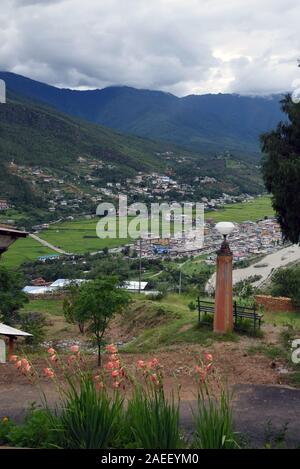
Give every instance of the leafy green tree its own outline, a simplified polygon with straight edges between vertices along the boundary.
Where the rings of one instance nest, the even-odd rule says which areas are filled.
[[[25,312],[20,314],[20,321],[19,321],[21,329],[31,334],[31,337],[26,337],[25,340],[26,343],[32,345],[38,345],[45,339],[46,333],[45,329],[47,324],[46,318],[43,313],[37,312]]]
[[[122,312],[125,306],[129,303],[130,297],[128,293],[120,288],[118,279],[115,277],[106,277],[104,278],[99,278],[94,281],[87,282],[80,286],[78,294],[74,298],[73,303],[68,312],[68,319],[78,323],[87,325],[86,330],[94,336],[96,340],[98,351],[98,366],[101,366],[101,349],[103,342],[103,337],[110,321],[116,313]]]
[[[23,285],[22,278],[20,274],[9,270],[3,267],[0,267],[0,320],[8,325],[12,325],[18,322],[19,316],[19,310],[29,301],[27,296],[22,290]]]
[[[79,316],[76,321],[74,317],[74,306],[80,291],[79,290],[77,286],[78,285],[71,284],[69,288],[69,294],[64,298],[63,305],[63,310],[65,318],[67,322],[72,323],[77,322],[78,327],[81,334],[84,334],[85,330],[85,326],[84,321]]]
[[[273,207],[278,216],[279,221],[285,238],[294,243],[299,243],[300,239],[300,193],[299,189],[300,185],[300,104],[295,104],[292,100],[288,93],[281,102],[282,111],[287,115],[288,121],[279,123],[276,130],[263,134],[261,137],[262,150],[265,154],[263,162],[263,177],[267,189],[272,195],[272,201]]]

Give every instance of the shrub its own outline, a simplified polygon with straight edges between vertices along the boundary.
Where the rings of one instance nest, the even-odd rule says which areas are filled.
[[[294,304],[298,307],[300,300],[300,266],[294,266],[296,267],[282,268],[275,272],[272,278],[271,291],[272,296],[281,296],[288,297],[292,298]]]
[[[3,444],[7,444],[9,441],[9,435],[12,430],[15,426],[15,425],[9,417],[5,416],[4,416],[0,422],[0,445]]]
[[[188,305],[188,307],[191,312],[195,311],[197,307],[195,302],[191,301]]]
[[[58,435],[55,429],[55,425],[54,424],[57,419],[46,409],[36,409],[33,407],[27,413],[24,424],[20,425],[11,424],[5,441],[13,446],[33,448],[53,448],[59,443],[58,439]]]

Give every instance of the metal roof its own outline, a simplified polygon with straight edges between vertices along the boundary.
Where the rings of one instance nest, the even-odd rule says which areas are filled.
[[[6,325],[2,323],[0,323],[0,335],[11,336],[32,336],[32,334],[30,334]]]
[[[0,235],[8,235],[16,238],[23,237],[23,238],[27,237],[28,233],[24,231],[22,231],[16,230],[4,225],[0,225]]]
[[[139,283],[142,291],[143,290],[144,290],[148,284],[148,282],[131,281],[127,281],[122,285],[122,289],[123,288],[130,290],[139,290]]]

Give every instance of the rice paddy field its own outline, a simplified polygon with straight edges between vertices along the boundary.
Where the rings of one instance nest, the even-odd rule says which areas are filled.
[[[268,196],[262,196],[250,201],[241,203],[233,204],[228,204],[225,208],[221,209],[215,211],[207,212],[205,218],[213,218],[216,222],[223,221],[230,221],[239,223],[247,220],[256,221],[265,217],[266,216],[274,216],[274,211],[271,204],[271,198]]]

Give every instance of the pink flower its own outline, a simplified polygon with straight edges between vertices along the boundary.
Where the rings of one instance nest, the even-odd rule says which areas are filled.
[[[120,369],[120,361],[118,360],[116,361],[114,361],[113,364],[114,364],[114,368],[118,369],[119,367]]]
[[[200,375],[199,376],[202,382],[204,382],[206,378],[206,373],[207,375],[206,368],[204,371],[202,367],[198,366],[196,366],[195,369],[196,373]]]
[[[18,359],[19,358],[15,355],[11,355],[9,359],[10,362],[16,362]]]
[[[55,355],[53,355],[50,357],[50,361],[54,362],[58,361],[58,359],[57,355],[53,354]]]
[[[28,374],[31,370],[32,368],[28,363],[25,367],[25,370]]]
[[[100,382],[96,382],[95,386],[96,388],[96,390],[100,390],[104,388],[104,385],[102,381],[98,381]]]
[[[206,353],[205,356],[205,360],[211,362],[213,361],[213,357],[212,354],[208,353]]]
[[[114,370],[111,374],[112,378],[117,378],[119,375],[119,371],[118,370]]]
[[[26,367],[29,363],[27,359],[26,358],[22,358],[21,361],[22,366]]]
[[[120,382],[116,381],[113,383],[113,387],[115,388],[119,388],[120,384]]]
[[[115,344],[111,344],[106,346],[106,351],[112,354],[116,354],[117,352],[117,348],[113,345]]]
[[[75,361],[77,357],[74,355],[70,355],[68,358],[68,363],[70,364],[74,361]]]
[[[54,371],[50,368],[45,368],[44,371],[45,376],[51,378],[55,377],[54,376]]]
[[[210,371],[212,367],[212,363],[208,363],[210,364],[206,365],[205,370],[205,372],[209,372]]]
[[[20,361],[19,359],[16,363],[16,364],[17,369],[20,369],[22,365],[21,359]]]
[[[110,357],[110,361],[118,361],[119,357],[118,359],[118,354],[112,354]]]
[[[75,353],[79,352],[79,346],[77,345],[72,345],[70,348],[70,349],[72,353]]]
[[[153,373],[155,374],[150,375],[150,377],[149,377],[151,382],[152,382],[156,385],[158,386],[160,384],[159,380],[157,376],[157,374]]]
[[[158,366],[159,362],[159,360],[155,358],[153,358],[148,364],[149,368],[154,368]]]
[[[113,370],[114,368],[114,363],[112,362],[108,362],[106,365],[106,369],[109,370]]]
[[[94,377],[94,381],[97,382],[101,380],[101,376],[99,375],[95,375]]]
[[[146,367],[146,364],[143,360],[139,360],[137,363],[138,368],[141,368],[142,369]]]
[[[55,348],[50,348],[46,351],[51,355],[52,355],[56,353],[54,349]]]

